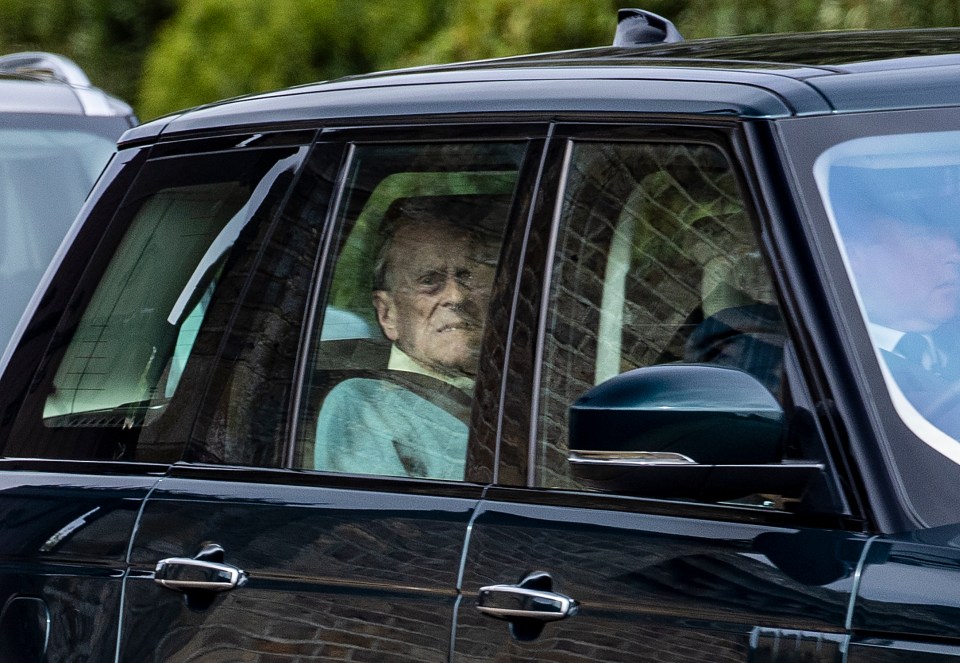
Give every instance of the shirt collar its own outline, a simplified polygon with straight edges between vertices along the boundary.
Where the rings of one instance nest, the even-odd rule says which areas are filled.
[[[897,344],[906,332],[893,329],[876,323],[870,322],[868,326],[871,338],[875,346],[885,351],[893,352]]]
[[[472,392],[475,381],[474,379],[466,376],[454,377],[446,376],[424,367],[399,348],[394,344],[392,345],[388,364],[388,369],[416,373],[435,378],[467,392]]]

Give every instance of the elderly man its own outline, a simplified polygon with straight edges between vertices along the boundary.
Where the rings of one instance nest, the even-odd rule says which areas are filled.
[[[490,241],[477,212],[488,219],[495,210],[447,210],[450,216],[439,216],[432,207],[408,204],[388,226],[374,269],[373,305],[384,336],[392,342],[389,366],[397,380],[354,378],[341,383],[327,395],[318,418],[314,461],[315,469],[343,472],[463,480],[468,429],[466,422],[476,372],[481,336],[496,264],[496,244]]]

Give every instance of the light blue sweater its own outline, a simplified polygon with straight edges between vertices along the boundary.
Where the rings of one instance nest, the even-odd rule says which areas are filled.
[[[318,418],[314,454],[314,469],[335,472],[457,480],[464,480],[468,428],[463,422],[443,409],[400,385],[369,378],[353,378],[339,384],[327,395]]]

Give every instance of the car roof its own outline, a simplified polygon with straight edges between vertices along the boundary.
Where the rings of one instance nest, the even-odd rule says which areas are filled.
[[[134,113],[129,105],[93,86],[83,71],[70,59],[56,54],[43,52],[22,52],[0,56],[0,113],[70,115],[100,117],[122,117],[133,121]]]
[[[154,120],[126,133],[120,143],[131,143],[190,132],[257,127],[278,122],[351,122],[408,116],[502,114],[576,115],[584,112],[678,114],[756,118],[772,118],[835,113],[960,105],[960,28],[918,30],[854,31],[763,35],[696,40],[662,45],[594,48],[407,69],[355,76],[229,100]]]

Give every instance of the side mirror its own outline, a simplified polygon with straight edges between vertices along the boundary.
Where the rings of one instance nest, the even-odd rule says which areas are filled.
[[[602,490],[655,497],[672,497],[715,501],[757,494],[774,494],[786,497],[799,497],[810,481],[824,470],[819,463],[782,460],[786,427],[784,410],[765,387],[751,375],[738,369],[706,364],[666,364],[628,371],[593,388],[570,407],[570,465],[575,476],[586,484]]]

